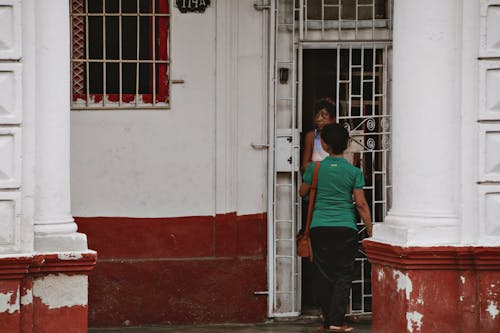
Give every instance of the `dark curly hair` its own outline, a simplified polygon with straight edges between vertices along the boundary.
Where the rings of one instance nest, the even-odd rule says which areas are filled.
[[[347,149],[349,137],[349,134],[346,128],[339,124],[329,124],[324,126],[321,132],[321,138],[328,146],[334,154],[338,155],[343,153]]]
[[[336,116],[336,107],[335,103],[332,99],[328,98],[321,98],[315,102],[313,110],[314,110],[313,118],[314,117],[315,117],[318,112],[323,109],[326,109],[330,117],[332,118]]]

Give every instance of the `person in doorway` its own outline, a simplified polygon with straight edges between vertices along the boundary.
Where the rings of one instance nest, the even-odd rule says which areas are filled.
[[[328,154],[323,148],[320,141],[320,133],[324,126],[328,124],[336,123],[336,104],[330,97],[317,99],[313,107],[313,125],[314,129],[306,133],[304,139],[304,143],[302,151],[301,170],[303,173],[308,165],[314,162],[323,160]],[[316,292],[317,284],[315,280],[317,274],[313,271],[317,268],[307,260],[302,260],[303,284],[303,302],[307,303],[315,308],[319,305],[319,301],[316,296],[318,293]],[[307,196],[302,198],[302,207],[306,207],[302,211],[301,228],[304,229],[307,218],[307,210],[309,199]]]
[[[321,145],[329,155],[320,162],[316,196],[312,217],[310,233],[317,282],[318,299],[323,313],[323,330],[331,332],[350,332],[353,328],[345,325],[345,315],[352,279],[355,258],[358,250],[358,234],[356,210],[363,221],[369,236],[372,236],[372,224],[369,207],[363,191],[364,179],[362,171],[351,164],[342,156],[348,145],[349,135],[346,129],[338,124],[328,124],[323,127],[321,133]],[[298,193],[302,196],[306,196],[310,192],[314,169],[314,162],[306,168],[303,177],[303,182]]]
[[[320,141],[320,133],[325,125],[336,123],[336,109],[335,102],[330,98],[323,98],[316,101],[314,108],[314,129],[306,133],[304,140],[304,145],[302,155],[301,171],[304,171],[311,162],[320,161],[324,159],[328,154],[322,147]]]

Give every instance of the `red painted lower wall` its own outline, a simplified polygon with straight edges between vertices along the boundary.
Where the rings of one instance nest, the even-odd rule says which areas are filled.
[[[80,231],[87,235],[89,247],[99,252],[99,259],[89,281],[89,325],[95,327],[118,326],[132,326],[148,324],[165,324],[227,322],[256,322],[266,320],[267,298],[262,296],[254,296],[253,292],[267,290],[266,254],[267,248],[267,214],[258,214],[239,216],[231,213],[212,217],[149,218],[123,218],[115,217],[75,218]]]
[[[372,332],[389,333],[411,332],[418,333],[451,332],[463,333],[474,332],[488,333],[500,332],[500,247],[402,247],[366,240],[362,243],[372,264],[372,303],[373,307]]]

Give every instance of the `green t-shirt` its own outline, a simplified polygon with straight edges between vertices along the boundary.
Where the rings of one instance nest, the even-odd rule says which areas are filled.
[[[355,209],[352,196],[353,189],[362,189],[364,185],[364,177],[362,171],[351,164],[344,158],[328,156],[320,162],[317,190],[313,214],[311,224],[311,228],[318,227],[348,227],[357,230]],[[304,183],[311,184],[314,170],[315,163],[311,163],[305,171],[303,178]]]

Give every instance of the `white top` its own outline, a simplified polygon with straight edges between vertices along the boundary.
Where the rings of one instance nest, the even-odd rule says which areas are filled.
[[[321,141],[319,131],[315,129],[314,136],[314,142],[312,155],[311,160],[314,162],[321,161],[326,157],[330,155],[322,148]]]

